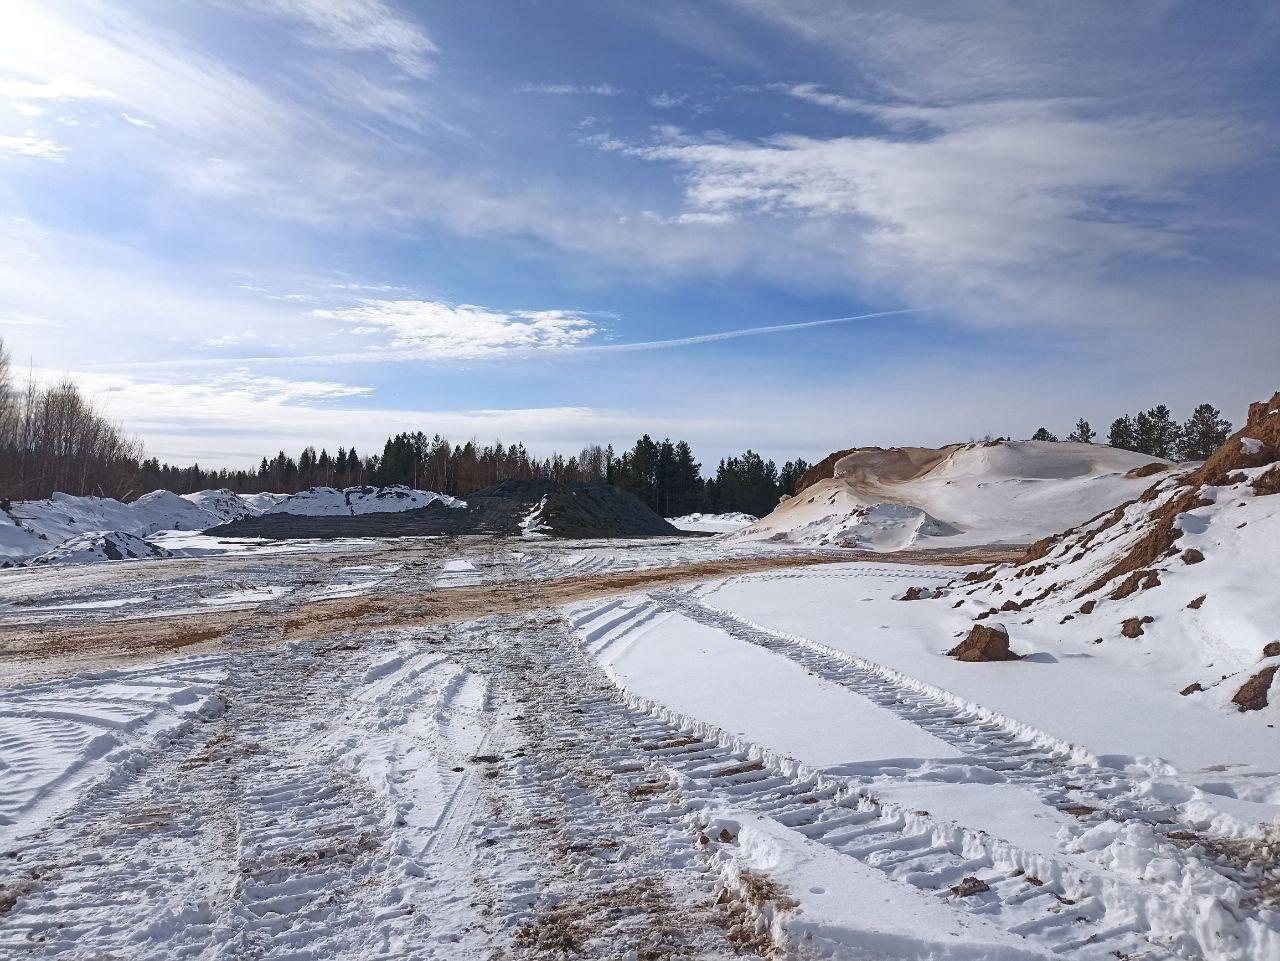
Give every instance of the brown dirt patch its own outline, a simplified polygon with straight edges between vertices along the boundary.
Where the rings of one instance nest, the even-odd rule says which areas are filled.
[[[312,602],[278,614],[269,609],[204,612],[102,623],[59,626],[36,624],[0,628],[0,659],[7,663],[10,678],[26,680],[70,674],[86,668],[144,662],[179,651],[185,653],[276,644],[287,640],[333,637],[372,627],[421,626],[459,622],[613,596],[647,588],[774,569],[846,562],[855,558],[827,553],[727,559],[629,572],[542,580],[518,580],[478,586],[355,597]]]
[[[1142,617],[1132,617],[1125,619],[1122,623],[1121,632],[1124,637],[1133,639],[1143,635],[1145,633],[1142,625],[1154,622],[1152,616],[1144,616]]]

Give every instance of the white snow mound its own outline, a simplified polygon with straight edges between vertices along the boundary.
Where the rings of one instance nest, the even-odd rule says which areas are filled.
[[[758,521],[755,515],[739,512],[717,513],[695,513],[667,519],[670,524],[681,530],[695,532],[725,533],[739,530]]]
[[[227,489],[207,490],[181,495],[183,499],[187,500],[198,508],[215,516],[223,523],[261,514],[266,507],[275,502],[276,495],[265,495],[274,498],[261,508],[250,502],[248,498],[260,498],[264,495],[238,495]]]
[[[47,499],[14,502],[8,512],[0,513],[0,559],[19,561],[40,555],[80,534],[105,531],[120,532],[140,537],[163,530],[202,530],[220,523],[218,516],[168,491],[155,491],[127,504],[111,498],[68,495],[60,492]]]
[[[1152,476],[1134,477],[1128,474],[1155,462],[1172,471],[1172,462],[1100,445],[1023,441],[1001,441],[939,448],[866,448],[852,451],[835,463],[833,478],[816,482],[793,497],[785,499],[773,513],[733,535],[737,538],[851,546],[878,551],[892,551],[914,546],[959,547],[980,545],[1026,543],[1081,522],[1138,495],[1153,482]]]

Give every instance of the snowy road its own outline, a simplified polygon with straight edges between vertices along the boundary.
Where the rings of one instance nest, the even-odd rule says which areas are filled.
[[[11,684],[0,701],[0,956],[63,958],[683,958],[692,957],[1273,959],[1280,956],[1273,878],[1253,841],[1206,837],[1205,820],[1142,767],[1104,765],[1083,745],[841,648],[763,625],[731,609],[735,597],[815,596],[906,639],[917,607],[873,598],[950,575],[944,568],[856,565],[738,574],[726,590],[710,542],[513,552],[500,545],[414,544],[412,555],[365,547],[262,564],[243,591],[283,588],[237,604],[226,635],[198,650],[141,655],[107,670]],[[130,632],[127,605],[85,607],[143,593],[193,619],[189,599],[229,572],[206,561],[115,567],[145,575],[113,580],[106,564],[64,583],[36,626],[18,578],[2,584],[23,630]],[[501,595],[511,602],[438,620],[403,612],[477,594]],[[65,676],[68,655],[46,655]]]

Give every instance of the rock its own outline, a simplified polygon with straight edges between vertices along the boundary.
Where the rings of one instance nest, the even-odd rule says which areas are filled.
[[[1190,565],[1201,563],[1206,559],[1200,550],[1194,548],[1190,548],[1183,551],[1181,557],[1185,564]]]
[[[985,882],[973,876],[966,876],[960,883],[951,887],[951,892],[958,897],[967,897],[976,894],[986,892],[990,890],[989,885]]]
[[[1201,595],[1194,599],[1187,604],[1187,609],[1199,610],[1202,606],[1208,595]]]
[[[1240,712],[1260,710],[1268,706],[1268,692],[1275,676],[1280,667],[1272,666],[1261,671],[1243,684],[1232,698],[1232,703],[1236,704]]]
[[[1267,658],[1280,656],[1280,641],[1273,641],[1265,645],[1263,649],[1262,655],[1263,659]]]
[[[1021,606],[1020,603],[1010,600],[1006,600],[1001,606],[999,610],[1001,612],[1017,612],[1021,610]]]
[[[932,596],[931,592],[927,588],[911,587],[897,600],[906,601],[910,601],[922,599],[926,599]]]
[[[1181,696],[1187,696],[1194,693],[1202,692],[1204,689],[1200,682],[1194,682],[1180,691]]]
[[[1082,604],[1078,611],[1078,613],[1085,615],[1091,614],[1094,610],[1096,606],[1096,600],[1090,600]]]
[[[1154,619],[1150,616],[1145,616],[1141,617],[1132,617],[1125,619],[1122,623],[1122,635],[1127,638],[1136,638],[1144,634],[1143,625],[1152,623]]]
[[[1020,656],[1010,651],[1007,631],[1000,625],[987,626],[983,625],[975,625],[961,643],[947,651],[947,655],[964,662],[983,662],[1017,660]]]

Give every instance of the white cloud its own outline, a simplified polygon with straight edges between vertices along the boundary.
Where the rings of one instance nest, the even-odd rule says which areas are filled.
[[[305,23],[309,29],[308,39],[316,45],[351,51],[369,51],[382,53],[406,74],[421,78],[430,71],[432,58],[438,49],[421,27],[402,17],[381,0],[266,0],[267,8]]]
[[[61,162],[64,158],[69,148],[54,141],[28,134],[26,135],[0,135],[0,151],[7,151],[18,155]]]
[[[502,312],[472,305],[455,305],[437,301],[413,300],[363,300],[355,307],[336,309],[319,309],[312,312],[314,316],[349,322],[353,333],[391,333],[392,339],[386,347],[374,349],[374,355],[392,359],[424,359],[428,360],[479,359],[512,353],[567,348],[581,343],[597,332],[596,326],[581,312],[560,310]]]
[[[579,85],[563,83],[554,84],[540,83],[542,84],[527,83],[515,88],[518,93],[537,93],[557,95],[564,95],[585,94],[603,96],[618,96],[624,91],[607,83],[603,83],[587,85]]]
[[[0,100],[13,101],[49,101],[94,100],[103,101],[115,99],[115,95],[111,92],[93,84],[72,77],[62,76],[43,81],[35,82],[9,79],[0,81]]]
[[[245,367],[239,367],[224,375],[213,379],[206,384],[193,386],[214,393],[224,393],[251,398],[255,401],[275,405],[314,401],[325,401],[343,398],[372,395],[373,389],[367,386],[354,386],[336,382],[304,380],[294,380],[267,375],[255,374]]]
[[[944,271],[1029,265],[1056,257],[1097,263],[1118,256],[1175,256],[1189,250],[1188,223],[1193,214],[1184,205],[1183,187],[1196,178],[1228,170],[1246,161],[1256,148],[1253,128],[1227,118],[1185,116],[1100,118],[1080,117],[1058,104],[1021,104],[1015,109],[999,104],[988,113],[975,106],[929,112],[929,136],[776,137],[760,142],[705,140],[670,135],[656,146],[630,147],[603,140],[602,147],[679,165],[687,174],[685,215],[757,214],[840,220],[877,256],[903,265]]]
[[[668,109],[681,105],[687,99],[687,95],[675,95],[664,91],[651,97],[649,101],[652,106],[662,109]]]
[[[121,118],[127,123],[131,125],[147,129],[156,130],[156,125],[150,121],[125,113],[121,113]]]

